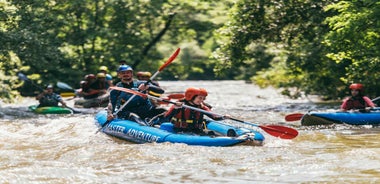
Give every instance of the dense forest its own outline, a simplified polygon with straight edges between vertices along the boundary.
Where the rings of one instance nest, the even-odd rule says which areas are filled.
[[[182,48],[178,58],[157,77],[161,80],[246,80],[264,87],[271,85],[282,89],[284,94],[297,99],[300,95],[317,94],[329,99],[341,98],[348,94],[348,84],[355,82],[364,83],[368,96],[373,97],[380,95],[379,71],[380,41],[380,2],[376,0],[355,0],[349,1],[327,0],[182,0],[147,1],[143,0],[67,0],[63,1],[41,0],[8,0],[0,2],[0,83],[1,87],[0,94],[3,101],[10,102],[16,97],[28,91],[38,91],[38,86],[61,81],[77,87],[85,74],[97,73],[99,66],[106,65],[114,77],[120,60],[124,60],[137,71],[141,70],[155,72],[177,48]],[[25,74],[28,80],[20,80],[19,73]]]

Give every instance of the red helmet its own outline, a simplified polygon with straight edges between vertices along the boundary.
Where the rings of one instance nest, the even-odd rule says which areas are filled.
[[[139,77],[143,76],[144,74],[144,72],[140,71],[139,72],[138,71],[136,75]]]
[[[207,96],[208,95],[207,91],[203,88],[197,88],[191,87],[187,89],[185,93],[185,99],[188,101],[192,100],[195,96],[199,95],[203,96]]]
[[[352,90],[357,90],[362,91],[363,89],[363,85],[359,83],[354,83],[352,84],[348,87]]]
[[[97,77],[93,74],[87,74],[89,75],[85,75],[84,79],[85,77],[85,80],[94,79]]]

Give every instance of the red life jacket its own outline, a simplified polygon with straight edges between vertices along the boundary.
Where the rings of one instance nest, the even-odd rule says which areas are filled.
[[[179,112],[173,117],[171,121],[174,125],[175,128],[192,129],[197,129],[202,130],[203,128],[203,116],[204,114],[198,111],[193,110],[188,108],[181,108]],[[192,105],[193,106],[207,111],[211,110],[208,107],[202,104],[200,106],[196,106]],[[185,105],[189,105],[191,104],[187,104]]]
[[[363,97],[359,97],[355,98],[352,97],[347,100],[346,105],[347,110],[354,109],[364,109],[366,106],[365,99],[364,101]]]

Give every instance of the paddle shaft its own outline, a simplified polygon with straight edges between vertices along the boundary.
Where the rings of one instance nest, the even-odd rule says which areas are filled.
[[[18,78],[22,80],[23,81],[28,81],[34,86],[38,88],[39,90],[44,91],[44,89],[38,85],[36,84],[25,75],[24,74],[20,72],[19,74],[18,72]]]
[[[77,110],[71,107],[67,106],[65,107],[73,111],[73,113],[82,113],[82,112]]]
[[[183,93],[172,93],[174,94],[170,94],[164,97],[160,97],[167,100],[175,99],[179,100],[177,99],[183,99],[185,97]],[[160,101],[158,101],[160,105],[161,104],[169,104],[168,102]]]
[[[159,69],[150,77],[148,81],[146,81],[145,85],[146,85],[152,81],[158,74],[170,64],[171,64],[178,55],[180,51],[180,48],[177,48],[176,50],[163,65],[161,65]]]

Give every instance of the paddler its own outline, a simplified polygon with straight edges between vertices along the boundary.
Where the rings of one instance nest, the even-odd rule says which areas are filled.
[[[84,99],[93,99],[98,97],[104,94],[106,94],[107,90],[106,84],[107,84],[105,79],[106,77],[104,73],[99,73],[95,76],[97,77],[94,79],[91,79],[91,83],[89,83],[89,85],[82,89],[82,92]],[[93,78],[94,75],[91,75],[91,78]],[[89,79],[90,77],[90,76],[88,77]]]
[[[171,106],[164,116],[162,121],[170,121],[174,126],[174,130],[177,132],[190,132],[202,135],[208,134],[205,132],[204,117],[204,113],[198,111],[183,107],[183,104],[190,106],[207,111],[211,111],[211,109],[206,105],[204,101],[209,93],[203,88],[199,88],[191,87],[186,89],[184,98],[180,100],[175,104]],[[221,116],[214,116],[209,114],[205,114],[215,120],[222,120],[230,117],[229,115]]]
[[[104,73],[105,75],[106,87],[107,89],[112,86],[113,86],[113,79],[111,75],[109,74],[108,73],[108,67],[104,66],[100,66],[99,69],[99,73]]]
[[[129,103],[117,114],[120,119],[128,119],[138,121],[136,118],[140,119],[145,120],[145,118],[151,118],[163,112],[162,109],[158,109],[152,104],[148,98],[145,99],[137,95],[132,96],[132,94],[116,90],[112,90],[110,93],[110,102],[108,106],[108,111],[107,120],[111,120],[114,118],[113,113],[123,106],[124,103]],[[134,80],[133,77],[133,69],[128,65],[120,65],[117,71],[118,77],[121,81],[114,86],[131,89],[145,93],[149,90],[159,94],[165,93],[163,89],[151,83],[147,84],[146,85],[146,81]],[[130,98],[133,96],[132,100]]]
[[[358,83],[354,83],[349,86],[349,87],[351,94],[351,96],[345,99],[342,104],[341,107],[341,111],[355,110],[368,111],[372,108],[376,106],[371,100],[371,99],[363,94],[364,92],[364,87],[362,84]]]
[[[58,106],[60,102],[62,105],[62,107],[67,107],[66,103],[65,103],[60,95],[56,93],[54,93],[53,85],[49,84],[50,85],[47,85],[43,91],[43,92],[36,96],[36,100],[38,100],[40,104],[39,105],[38,107]]]

